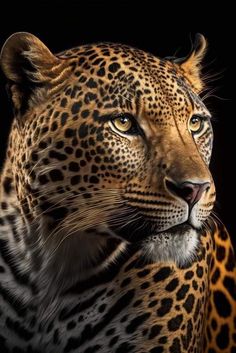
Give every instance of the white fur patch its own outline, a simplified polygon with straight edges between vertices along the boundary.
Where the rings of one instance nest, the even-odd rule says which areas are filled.
[[[199,241],[197,231],[192,228],[186,228],[174,233],[172,229],[150,236],[143,243],[143,251],[146,257],[151,260],[155,262],[173,262],[180,266],[184,265],[189,262],[193,261],[195,257]]]

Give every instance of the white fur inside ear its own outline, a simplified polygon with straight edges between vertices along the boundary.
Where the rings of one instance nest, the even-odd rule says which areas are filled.
[[[175,262],[178,266],[182,266],[194,260],[196,256],[199,240],[198,236],[197,231],[191,228],[183,232],[175,233],[174,234],[167,230],[156,235],[150,236],[143,244],[143,249],[145,256],[155,262]]]

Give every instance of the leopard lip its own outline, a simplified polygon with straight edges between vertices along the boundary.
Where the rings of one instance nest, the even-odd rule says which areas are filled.
[[[186,233],[192,230],[198,230],[187,220],[182,223],[162,229],[159,228],[159,226],[153,223],[145,222],[145,218],[141,218],[133,223],[129,222],[121,227],[114,226],[114,224],[109,224],[111,230],[118,236],[131,243],[135,243],[139,244],[145,241],[149,242],[151,238],[155,237],[161,239],[165,235],[170,237],[175,235],[182,236]],[[145,228],[144,226],[145,223]]]
[[[197,231],[197,229],[192,226],[192,225],[187,222],[186,222],[179,224],[164,230],[152,234],[148,237],[150,240],[150,237],[159,237],[159,238],[165,235],[175,235],[184,236],[185,233],[191,230],[193,230]]]

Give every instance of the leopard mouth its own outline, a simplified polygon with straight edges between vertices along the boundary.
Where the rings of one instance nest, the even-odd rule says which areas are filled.
[[[138,218],[132,220],[132,212],[131,216],[127,212],[127,217],[123,221],[121,225],[114,225],[114,223],[108,221],[109,228],[119,237],[131,243],[139,243],[145,241],[149,242],[152,238],[152,241],[163,239],[169,236],[175,236],[182,237],[191,230],[196,230],[187,220],[181,223],[172,225],[164,226],[155,221],[155,219],[151,219],[141,214],[140,213]]]
[[[150,239],[153,241],[157,240],[166,239],[170,236],[173,237],[177,235],[180,237],[184,236],[184,235],[192,230],[197,231],[197,229],[187,222],[186,222],[179,224],[162,231],[157,232],[150,235],[146,238],[146,241],[150,241]]]
[[[122,227],[111,227],[112,231],[121,238],[129,242],[129,243],[139,247],[147,261],[156,262],[169,262],[174,263],[178,266],[182,267],[191,263],[196,259],[199,242],[199,231],[187,221],[170,227],[166,229],[162,229],[154,222],[146,221],[148,220],[143,217],[133,223],[126,221]]]

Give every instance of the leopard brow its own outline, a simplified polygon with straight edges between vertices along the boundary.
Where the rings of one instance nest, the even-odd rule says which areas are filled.
[[[102,115],[96,117],[96,121],[101,122],[107,122],[113,119],[124,116],[128,116],[134,118],[136,120],[138,119],[133,115],[128,112],[118,112],[116,111],[111,113],[106,114],[102,114]]]
[[[201,118],[205,121],[209,119],[212,119],[212,115],[210,114],[194,114],[191,116],[197,116]]]

